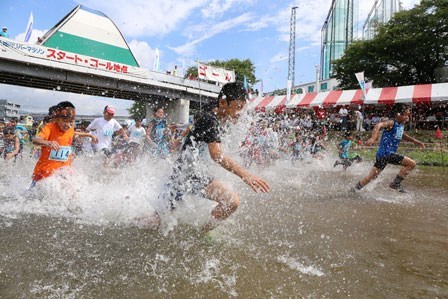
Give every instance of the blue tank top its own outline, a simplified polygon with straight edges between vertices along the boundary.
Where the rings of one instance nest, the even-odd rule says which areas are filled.
[[[400,124],[395,121],[393,127],[389,130],[383,129],[380,143],[379,148],[376,155],[379,158],[383,158],[388,156],[393,153],[396,153],[398,146],[402,139],[404,131],[404,124]]]

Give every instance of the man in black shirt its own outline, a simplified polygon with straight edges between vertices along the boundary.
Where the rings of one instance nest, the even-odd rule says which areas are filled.
[[[193,127],[187,135],[178,160],[176,161],[169,185],[172,208],[175,204],[171,199],[179,200],[187,194],[201,195],[218,203],[211,213],[213,220],[224,220],[230,216],[237,208],[239,204],[239,197],[237,193],[231,190],[221,181],[208,174],[206,163],[200,163],[202,154],[208,152],[212,160],[216,162],[222,167],[238,176],[256,192],[269,192],[270,188],[267,182],[251,173],[222,152],[219,125],[238,118],[246,103],[246,91],[242,83],[236,82],[224,85],[217,99],[208,104],[206,109],[197,116]],[[213,221],[205,229],[213,228]]]

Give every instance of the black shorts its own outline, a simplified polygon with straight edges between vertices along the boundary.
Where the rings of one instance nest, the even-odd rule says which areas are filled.
[[[104,149],[101,149],[102,153],[108,158],[110,158],[112,156],[113,152],[113,151],[106,148],[102,148]]]
[[[381,170],[383,170],[386,166],[387,164],[400,165],[401,165],[402,162],[404,158],[405,157],[394,153],[389,155],[388,156],[379,158],[377,156],[374,166],[375,167]]]

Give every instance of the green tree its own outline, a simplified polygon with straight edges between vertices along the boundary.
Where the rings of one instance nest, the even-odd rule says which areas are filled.
[[[143,119],[146,117],[146,102],[142,101],[134,101],[131,107],[131,108],[128,109],[128,111],[131,117],[134,119],[138,118]]]
[[[252,87],[257,81],[255,74],[255,67],[253,63],[250,59],[241,60],[237,59],[232,59],[224,61],[217,60],[206,63],[212,66],[224,68],[230,70],[235,70],[236,81],[243,81],[245,75],[247,80],[249,87]],[[198,76],[197,66],[192,66],[187,69],[185,75],[185,79],[191,76],[196,77]]]
[[[367,41],[362,41],[351,44],[342,57],[333,64],[334,77],[339,80],[341,88],[359,88],[354,73],[365,70],[365,76],[374,81],[376,86],[382,87],[389,86],[422,84],[436,82],[435,69],[441,66],[448,56],[448,0],[422,0],[421,4],[410,10],[397,13],[387,24],[379,27],[378,33],[374,39]]]

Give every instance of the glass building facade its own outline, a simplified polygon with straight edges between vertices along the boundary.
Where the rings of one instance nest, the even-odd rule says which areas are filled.
[[[322,36],[321,37],[322,42],[321,49],[321,80],[329,79],[332,74],[332,67],[331,63],[342,56],[350,43],[357,38],[358,0],[333,0],[327,17],[321,31]]]
[[[402,10],[401,4],[399,0],[376,0],[364,24],[363,29],[362,36],[364,40],[373,39],[376,35],[378,31],[380,25],[387,23],[394,15],[397,11],[398,12]]]

